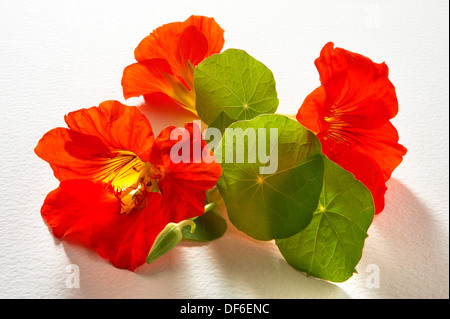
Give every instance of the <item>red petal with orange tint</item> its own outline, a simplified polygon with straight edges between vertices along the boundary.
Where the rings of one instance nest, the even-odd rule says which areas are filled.
[[[56,178],[61,181],[69,179],[87,179],[97,172],[97,167],[99,164],[99,159],[106,159],[115,157],[98,137],[92,136],[62,128],[57,128],[46,133],[38,143],[35,149],[35,153],[41,158],[50,164],[54,172]]]
[[[191,92],[183,78],[178,77],[173,74],[165,60],[159,59],[152,59],[143,62],[132,64],[124,69],[122,81],[122,85],[125,98],[142,95],[146,97],[152,96],[156,94],[164,94],[181,106],[194,112],[195,106],[195,95]],[[190,73],[185,75],[186,80],[192,83],[192,70],[188,69]],[[186,52],[184,54],[196,54]],[[177,53],[182,55],[182,52]]]
[[[208,42],[208,50],[205,57],[207,57],[213,54],[218,53],[222,50],[224,43],[224,31],[217,23],[214,18],[211,18],[203,16],[197,16],[193,15],[184,22],[186,24],[195,26],[200,32],[204,34]]]
[[[167,95],[161,92],[157,92],[157,93],[148,94],[143,96],[145,101],[145,107],[156,110],[160,111],[159,108],[165,110],[167,109],[172,110],[178,110],[180,105],[175,100],[171,98]],[[168,115],[172,112],[167,112]]]
[[[117,101],[105,101],[97,107],[92,107],[88,109],[82,109],[68,114],[65,118],[66,123],[71,130],[99,138],[105,145],[111,149],[119,149],[133,152],[144,161],[147,162],[154,139],[152,128],[149,121],[140,111],[137,107],[124,105]]]
[[[177,213],[175,220],[177,222],[203,214],[204,210],[205,192],[215,185],[222,172],[220,164],[216,163],[209,150],[206,143],[202,138],[199,126],[190,124],[185,125],[184,135],[180,136],[181,130],[174,127],[168,127],[161,132],[155,141],[155,145],[152,151],[151,158],[152,164],[162,167],[164,173],[164,177],[158,184],[162,192],[164,198],[170,199]],[[173,158],[171,158],[171,150],[176,143],[186,146],[190,153],[186,155],[187,163],[183,162],[175,163]],[[202,150],[206,156],[202,157]]]
[[[165,59],[169,61],[169,65],[172,60],[172,54],[176,51],[178,44],[177,40],[185,27],[182,22],[175,22],[162,25],[154,30],[151,34],[147,36],[139,43],[134,52],[136,61],[141,62],[151,59]]]
[[[208,42],[205,36],[194,26],[188,26],[182,33],[179,40],[179,50],[181,54],[180,60],[185,65],[188,61],[194,66],[201,62],[205,57],[207,53],[208,47]]]
[[[133,270],[145,263],[149,251],[156,237],[164,228],[167,223],[167,219],[161,208],[161,195],[157,193],[151,193],[148,199],[149,203],[145,209],[128,214],[119,214],[120,207],[119,200],[113,195],[107,192],[100,184],[85,180],[69,180],[61,183],[57,189],[48,194],[41,211],[43,218],[51,229],[55,237],[67,239],[81,244],[96,250],[99,255],[111,261],[114,266]]]
[[[192,16],[185,21],[162,25],[141,41],[135,50],[135,57],[138,62],[125,68],[122,80],[123,92],[125,98],[141,96],[150,97],[159,92],[165,94],[181,106],[196,115],[193,76],[195,66],[203,60],[212,54],[220,52],[224,44],[223,31],[214,19],[201,16]],[[153,60],[163,60],[167,65],[163,67],[153,65]]]
[[[323,109],[327,111],[326,117],[340,117],[351,126],[366,129],[379,127],[395,116],[398,111],[398,103],[394,87],[388,78],[388,68],[385,63],[377,64],[366,57],[340,48],[333,48],[333,43],[329,42],[322,50],[320,56],[315,62],[317,68],[319,72],[321,82],[326,94],[326,101]]]
[[[185,29],[191,27],[195,27],[205,38],[207,42],[207,50],[204,57],[206,58],[212,54],[220,52],[224,44],[224,30],[218,25],[214,19],[202,16],[192,16],[185,21],[165,24],[156,29],[148,36],[143,39],[135,50],[135,58],[139,62],[151,59],[159,58],[167,60],[175,73],[179,73],[178,67],[187,61],[178,61],[179,40]],[[190,42],[194,50],[196,45],[194,42]]]
[[[171,89],[170,84],[165,74],[173,74],[171,68],[165,59],[151,59],[143,62],[132,64],[128,66],[124,69],[122,81],[123,91],[125,98],[134,97],[151,94],[158,92],[168,93]]]
[[[385,182],[390,178],[393,171],[400,163],[407,150],[398,143],[399,138],[397,131],[389,121],[398,113],[398,103],[394,87],[388,78],[388,68],[385,63],[378,64],[363,56],[340,48],[334,48],[334,44],[330,42],[325,45],[315,63],[320,75],[321,86],[308,95],[302,105],[297,115],[297,120],[306,127],[316,133],[321,141],[324,154],[348,171],[352,173],[371,191],[375,204],[376,214],[384,209],[384,194],[386,190]]]
[[[399,137],[396,129],[389,121],[386,124],[379,128],[371,130],[352,129],[353,137],[358,143],[353,144],[354,149],[362,153],[366,154],[371,158],[375,159],[383,174],[384,181],[388,181],[390,178],[393,171],[403,161],[403,156],[407,153],[407,149],[405,147],[398,143]]]
[[[310,130],[317,134],[317,133],[328,130],[329,125],[324,119],[328,111],[324,108],[326,100],[326,94],[324,88],[321,86],[316,89],[308,95],[300,108],[296,116],[297,121]]]
[[[340,122],[338,122],[339,128],[335,129],[325,119],[327,113],[324,107],[326,98],[324,87],[319,87],[310,94],[307,97],[299,110],[296,118],[304,126],[317,134],[328,131],[330,132],[334,130],[344,137],[350,137],[346,140],[350,142],[349,146],[360,152],[365,153],[374,158],[382,171],[385,181],[388,181],[394,169],[402,162],[402,158],[407,152],[406,148],[398,143],[399,137],[396,129],[389,121],[377,128],[373,129],[366,129],[354,127],[344,121],[353,116],[358,117],[357,114],[350,113]],[[323,136],[328,134],[322,133]]]

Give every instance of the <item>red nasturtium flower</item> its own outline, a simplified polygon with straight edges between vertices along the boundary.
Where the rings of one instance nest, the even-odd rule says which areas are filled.
[[[201,130],[195,125],[187,124],[185,128],[190,132],[190,138],[185,134],[177,140],[170,140],[170,134],[176,127],[166,127],[155,140],[150,123],[137,107],[126,106],[116,101],[106,101],[95,107],[72,112],[64,117],[68,128],[55,128],[44,135],[35,148],[36,154],[50,164],[55,176],[60,182],[60,186],[48,194],[41,209],[43,218],[55,236],[75,241],[96,250],[100,256],[110,260],[115,267],[133,270],[143,264],[155,239],[168,223],[172,222],[176,223],[200,215],[204,212],[205,192],[215,185],[221,173],[220,165],[208,159],[191,159],[190,163],[174,163],[170,157],[170,149],[177,143],[193,143],[194,130]],[[201,143],[203,148],[206,144],[203,139]]]
[[[393,171],[401,162],[407,150],[398,143],[399,137],[397,131],[390,121],[398,112],[398,103],[394,86],[388,78],[388,67],[384,62],[379,64],[372,62],[368,57],[339,48],[334,48],[334,43],[328,42],[321,51],[320,57],[315,60],[315,64],[320,76],[321,86],[308,95],[299,110],[296,119],[307,128],[316,133],[322,144],[323,153],[335,162],[351,173],[371,191],[374,201],[376,213],[382,212],[385,205],[384,196],[386,189],[386,183],[390,178]]]
[[[223,29],[216,23],[214,19],[201,16],[192,16],[183,22],[176,22],[163,25],[155,30],[141,41],[135,50],[135,58],[138,62],[128,66],[124,69],[122,81],[124,98],[144,96],[147,103],[154,104],[176,104],[196,114],[193,78],[194,68],[204,59],[215,53],[219,53],[224,45]]]

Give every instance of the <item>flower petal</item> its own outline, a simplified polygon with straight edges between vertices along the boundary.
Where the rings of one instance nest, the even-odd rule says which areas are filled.
[[[206,38],[196,27],[191,25],[184,30],[181,35],[179,41],[179,51],[181,54],[180,60],[184,65],[188,61],[194,66],[201,62],[205,57],[208,49],[208,42]]]
[[[81,133],[71,131],[65,128],[57,128],[46,133],[38,143],[35,149],[36,155],[48,162],[51,166],[57,179],[61,181],[69,179],[85,179],[90,178],[95,174],[97,165],[99,164],[99,160],[104,160],[115,157],[99,138]]]
[[[185,126],[184,131],[174,127],[168,127],[161,131],[155,142],[151,157],[152,164],[162,167],[164,177],[158,184],[164,197],[171,200],[171,205],[175,207],[176,215],[174,218],[175,222],[201,215],[204,212],[205,192],[214,186],[221,174],[221,169],[220,164],[215,162],[211,153],[201,135],[200,128],[196,125],[190,123]],[[172,150],[177,142],[186,147],[183,150],[189,149],[186,162],[180,162],[174,161]],[[186,134],[181,135],[182,131]]]
[[[65,116],[65,120],[69,128],[74,131],[89,135],[98,137],[105,145],[112,149],[117,149],[129,151],[134,153],[144,161],[147,161],[154,139],[152,128],[147,118],[140,111],[137,107],[124,105],[117,101],[105,101],[97,107],[93,107],[72,112]]]
[[[363,56],[340,48],[334,48],[334,43],[330,42],[325,45],[315,63],[320,75],[321,86],[308,95],[298,112],[297,119],[303,125],[317,134],[322,143],[323,152],[332,160],[350,172],[370,190],[374,199],[377,214],[384,208],[384,194],[386,190],[385,182],[390,178],[393,171],[400,163],[407,150],[398,143],[399,138],[397,131],[389,120],[398,113],[398,103],[394,87],[388,78],[388,68],[385,63],[378,64]]]
[[[136,63],[129,66],[124,69],[122,81],[122,85],[125,98],[136,96],[150,97],[156,94],[163,94],[170,98],[174,103],[191,111],[195,112],[195,96],[185,84],[183,80],[174,76],[167,62],[161,59],[152,59],[144,62]],[[186,78],[191,78],[193,75],[186,75]]]
[[[148,36],[143,39],[135,50],[135,57],[138,62],[156,58],[166,59],[176,74],[180,71],[178,67],[187,61],[178,61],[179,40],[185,29],[191,26],[195,27],[198,31],[204,35],[208,45],[205,57],[220,52],[224,44],[223,29],[218,25],[214,19],[202,16],[192,16],[185,21],[165,24],[156,29]],[[196,44],[192,42],[191,43],[194,47]]]
[[[388,68],[385,63],[377,64],[366,57],[340,48],[333,48],[333,43],[329,42],[322,50],[320,56],[315,62],[320,75],[320,79],[326,93],[326,107],[328,112],[327,116],[332,117],[338,117],[351,126],[363,128],[375,128],[383,125],[397,114],[398,110],[398,103],[394,87],[388,78]]]
[[[387,181],[389,180],[393,171],[402,161],[407,152],[405,147],[398,143],[399,137],[396,129],[391,122],[388,122],[380,128],[369,130],[364,130],[356,128],[352,130],[354,140],[358,142],[352,145],[354,149],[362,153],[364,153],[376,161],[382,171],[384,180]]]
[[[173,99],[167,95],[161,92],[149,94],[142,96],[144,97],[145,103],[141,108],[151,109],[153,113],[154,112],[161,112],[162,109],[165,116],[172,113],[176,113],[180,112],[180,104]],[[187,113],[191,116],[191,112]]]
[[[224,30],[217,23],[214,18],[211,18],[203,16],[197,16],[193,15],[185,21],[186,24],[190,24],[194,26],[202,33],[203,33],[207,40],[208,44],[208,50],[205,57],[207,57],[213,54],[218,53],[222,50],[224,43]]]
[[[107,192],[101,184],[86,180],[70,180],[61,183],[57,189],[48,194],[41,211],[43,218],[51,229],[55,237],[67,239],[81,244],[96,250],[100,256],[110,260],[115,267],[133,270],[145,263],[149,251],[156,237],[164,228],[167,223],[167,218],[161,208],[161,195],[157,193],[150,193],[148,200],[148,204],[145,209],[128,214],[119,214],[120,208],[119,200],[113,195]]]
[[[311,93],[307,96],[301,107],[300,107],[296,116],[297,121],[310,130],[317,134],[317,133],[328,130],[329,125],[324,119],[327,113],[325,109],[326,94],[325,89],[321,86],[316,89]]]
[[[171,90],[169,82],[165,74],[173,75],[171,68],[165,59],[154,59],[150,59],[142,62],[129,65],[124,69],[122,81],[123,90],[125,98],[134,97],[151,94],[158,92],[163,92],[167,94]]]
[[[161,26],[154,30],[151,34],[147,36],[139,43],[134,52],[136,61],[141,62],[152,59],[163,59],[167,60],[172,61],[172,55],[176,50],[178,45],[177,40],[185,26],[182,22],[173,22]]]
[[[162,25],[141,41],[135,50],[135,57],[138,62],[125,68],[122,80],[123,92],[125,98],[142,95],[148,98],[159,92],[164,94],[171,98],[180,106],[197,116],[195,105],[195,95],[193,81],[193,75],[195,66],[208,56],[221,51],[224,43],[223,31],[214,19],[201,16],[192,16],[185,21]]]

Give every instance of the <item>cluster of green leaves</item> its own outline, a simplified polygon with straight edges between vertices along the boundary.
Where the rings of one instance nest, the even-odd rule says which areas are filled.
[[[237,229],[258,240],[274,240],[281,253],[289,264],[301,272],[323,279],[340,283],[351,277],[361,256],[368,229],[373,219],[374,209],[372,196],[365,186],[355,179],[353,175],[329,160],[322,154],[320,142],[315,135],[296,121],[282,115],[275,114],[279,103],[273,74],[266,66],[242,50],[230,49],[218,54],[212,55],[197,66],[194,75],[197,112],[202,121],[210,127],[218,128],[224,135],[214,149],[215,158],[221,158],[222,174],[217,184],[230,221]],[[168,226],[157,246],[169,249],[183,239],[208,241],[220,237],[226,230],[226,222],[214,208],[195,220]],[[249,150],[258,154],[276,151],[277,170],[269,173],[263,169],[272,163],[257,158],[250,161]],[[272,143],[268,134],[263,142],[243,136],[250,130],[257,131],[264,128],[266,132],[276,128],[276,144]],[[163,249],[152,249],[148,261],[154,260]],[[223,161],[228,155],[235,159],[242,155],[243,161]]]

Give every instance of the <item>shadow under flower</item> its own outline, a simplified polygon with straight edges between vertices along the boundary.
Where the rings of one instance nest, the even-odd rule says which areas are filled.
[[[398,180],[394,178],[387,183],[388,190],[386,194],[386,206],[383,212],[375,216],[374,220],[369,230],[369,235],[364,249],[363,258],[358,268],[364,269],[368,264],[376,264],[380,270],[380,288],[373,291],[374,297],[389,298],[448,298],[449,290],[449,255],[448,236],[444,228],[449,226],[442,221],[445,217],[448,222],[448,217],[440,216],[441,212],[428,207],[409,189]]]
[[[365,298],[448,298],[448,239],[437,214],[423,204],[409,189],[396,179],[392,179],[388,184],[389,189],[386,195],[386,209],[374,218],[363,253],[363,257],[357,267],[360,272],[343,285],[335,284],[304,275],[287,264],[272,241],[266,242],[258,241],[248,237],[236,229],[228,222],[229,228],[223,237],[208,243],[183,242],[165,255],[151,264],[141,266],[134,272],[115,268],[107,261],[98,256],[95,252],[71,243],[64,243],[64,249],[71,262],[80,267],[80,289],[71,293],[71,297],[92,298],[270,298],[298,299],[307,298],[331,298],[340,299],[360,297]],[[376,264],[380,270],[380,287],[376,289],[368,289],[363,281],[367,278],[361,270],[372,264]]]
[[[349,297],[338,285],[306,275],[296,270],[286,262],[273,241],[259,241],[247,236],[235,228],[228,220],[228,231],[222,238],[211,244],[212,263],[220,280],[224,286],[224,292],[237,298],[280,299],[322,299],[326,298],[345,299]],[[222,298],[228,298],[225,294]]]

